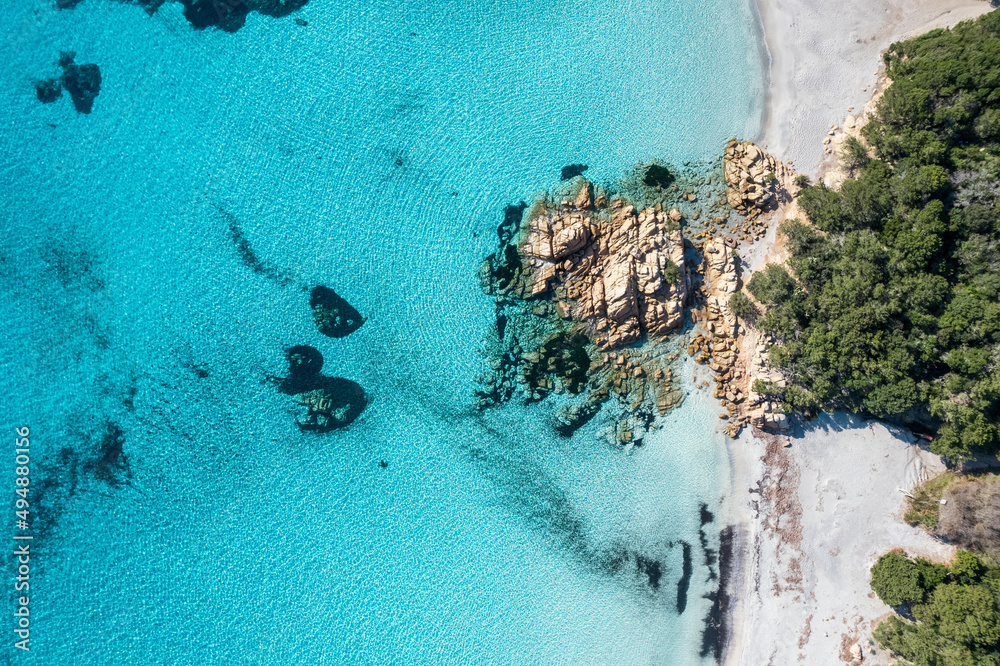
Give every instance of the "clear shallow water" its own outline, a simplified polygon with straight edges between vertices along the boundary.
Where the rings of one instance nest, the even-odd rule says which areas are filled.
[[[763,74],[749,4],[741,1],[373,4],[313,2],[291,18],[274,20],[252,15],[237,34],[192,31],[174,4],[149,19],[139,7],[89,0],[67,12],[33,1],[0,3],[6,37],[1,41],[3,241],[0,250],[0,307],[9,330],[0,348],[4,424],[32,426],[35,438],[33,481],[43,497],[33,604],[32,651],[19,664],[696,663],[709,583],[697,546],[687,610],[678,617],[673,591],[681,571],[679,540],[697,545],[699,503],[717,504],[726,476],[711,399],[693,395],[637,453],[624,455],[599,439],[600,417],[569,441],[553,437],[545,405],[475,415],[469,410],[480,341],[490,323],[491,301],[477,290],[475,267],[494,247],[503,206],[555,185],[562,165],[584,161],[592,180],[612,179],[636,161],[660,156],[677,162],[711,156],[730,135],[754,136],[759,129]],[[349,430],[304,437],[294,426],[290,400],[265,380],[285,372],[284,349],[292,344],[313,344],[325,354],[324,372],[362,383],[372,402]],[[90,116],[75,113],[67,97],[47,106],[37,103],[31,81],[55,75],[59,49],[100,65],[104,84]],[[322,337],[312,324],[304,284],[331,285],[370,319],[342,341]],[[599,558],[620,545],[662,559],[664,575],[660,593],[599,565]],[[101,439],[109,421],[123,430],[132,479],[115,487],[94,475]],[[266,268],[264,275],[242,264],[231,235],[234,223]]]

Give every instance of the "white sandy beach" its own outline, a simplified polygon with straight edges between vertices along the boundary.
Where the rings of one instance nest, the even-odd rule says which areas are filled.
[[[947,563],[954,549],[902,521],[906,491],[945,468],[939,458],[914,443],[908,432],[838,413],[796,426],[789,436],[755,436],[748,431],[730,445],[733,484],[729,499],[730,521],[738,527],[729,584],[731,620],[725,663],[735,665],[852,663],[850,646],[860,643],[865,664],[889,664],[888,654],[868,649],[872,630],[890,611],[869,588],[869,568],[882,553],[899,546],[912,555]],[[793,162],[797,171],[815,177],[833,165],[831,156],[824,163],[823,140],[832,124],[842,124],[852,105],[857,114],[870,99],[882,52],[894,41],[976,17],[992,8],[985,0],[843,0],[837,3],[805,0],[758,0],[772,65],[768,123],[761,141],[777,159]],[[747,253],[746,260],[753,268],[782,256],[772,227],[763,242]]]
[[[842,122],[850,105],[860,110],[869,99],[875,72],[881,63],[881,54],[892,42],[978,16],[992,8],[985,0],[808,0],[757,0],[767,44],[771,57],[771,84],[767,123],[761,145],[766,144],[770,153],[782,161],[792,160],[798,172],[814,176],[822,156],[822,142],[831,124]]]
[[[884,654],[871,655],[867,647],[873,627],[890,611],[869,589],[869,568],[881,554],[895,547],[935,561],[948,562],[954,549],[902,521],[905,497],[899,489],[908,490],[945,468],[938,457],[913,444],[907,434],[874,421],[864,422],[850,415],[825,415],[790,434],[792,445],[786,448],[787,437],[768,437],[766,441],[746,435],[732,445],[736,504],[733,519],[740,525],[735,566],[740,572],[731,588],[735,611],[726,663],[751,665],[776,664],[833,664],[850,661],[849,646],[861,642],[867,664],[890,663]]]

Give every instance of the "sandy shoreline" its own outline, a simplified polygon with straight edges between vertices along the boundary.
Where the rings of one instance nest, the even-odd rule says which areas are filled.
[[[889,611],[870,590],[867,572],[879,555],[895,547],[937,561],[948,561],[954,549],[903,522],[904,492],[945,467],[938,457],[916,444],[907,432],[888,425],[843,414],[823,415],[813,423],[797,423],[788,436],[754,435],[747,431],[729,445],[732,486],[726,504],[734,541],[728,579],[722,582],[731,607],[724,630],[725,663],[734,665],[851,663],[850,645],[861,643],[865,664],[889,664],[888,654],[868,652],[872,629]],[[837,3],[802,0],[757,0],[771,62],[770,85],[765,129],[759,142],[778,160],[792,161],[797,171],[813,177],[833,164],[833,157],[824,158],[823,140],[832,124],[842,125],[850,107],[858,114],[870,98],[882,53],[892,42],[975,17],[992,9],[984,0],[847,0]],[[763,241],[746,256],[753,269],[776,255],[774,224]]]
[[[851,661],[848,648],[855,643],[863,645],[866,664],[889,663],[885,654],[870,655],[867,647],[873,628],[889,611],[868,587],[868,570],[880,554],[896,547],[931,560],[948,562],[954,549],[901,520],[905,500],[901,490],[908,490],[945,468],[938,457],[914,444],[906,432],[876,421],[865,421],[847,414],[824,415],[812,423],[797,425],[786,449],[786,436],[744,437],[731,445],[736,468],[734,497],[743,500],[734,508],[741,546],[737,572],[728,582],[734,606],[726,664],[826,664]]]
[[[814,176],[822,158],[822,140],[832,123],[841,124],[850,105],[860,110],[869,98],[874,75],[881,62],[880,55],[892,42],[978,16],[992,8],[986,0],[843,0],[837,3],[805,0],[756,0],[771,61],[769,97],[761,145],[767,144],[769,152],[781,161],[791,160],[799,172]]]

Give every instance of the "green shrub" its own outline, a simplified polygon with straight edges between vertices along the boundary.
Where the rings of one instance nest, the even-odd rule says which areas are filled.
[[[945,472],[914,488],[911,492],[912,498],[908,499],[908,509],[904,515],[904,520],[911,524],[918,524],[930,530],[938,528],[940,510],[942,497],[945,490],[955,478],[953,474]]]
[[[852,173],[868,164],[870,160],[867,148],[855,136],[847,136],[841,161],[844,167]]]
[[[881,556],[871,570],[872,577],[871,584],[872,588],[883,602],[890,606],[899,606],[905,603],[914,603],[922,601],[924,597],[924,590],[922,586],[919,567],[911,560],[892,551]]]
[[[795,281],[782,266],[775,264],[768,264],[763,271],[758,271],[753,274],[747,287],[751,294],[759,301],[768,305],[777,305],[790,299],[795,292],[797,285]]]
[[[663,273],[664,279],[670,284],[678,282],[681,278],[680,270],[678,266],[668,258]]]
[[[759,311],[755,304],[741,291],[736,291],[730,298],[728,304],[730,311],[736,316],[741,319],[749,319],[754,318],[759,315]]]
[[[959,550],[954,557],[951,568],[952,573],[961,583],[968,584],[978,581],[985,571],[985,567],[982,562],[974,553],[964,550]]]

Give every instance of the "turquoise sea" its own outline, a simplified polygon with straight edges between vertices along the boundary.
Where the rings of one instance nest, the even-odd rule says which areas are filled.
[[[133,3],[91,0],[58,11],[53,0],[1,0],[0,26],[0,278],[2,422],[8,437],[5,534],[31,534],[30,653],[15,648],[15,560],[2,558],[7,619],[0,624],[0,663],[52,665],[183,664],[702,664],[702,630],[714,587],[699,539],[717,550],[728,467],[714,400],[695,391],[640,448],[626,453],[599,437],[601,416],[567,440],[552,432],[550,405],[511,405],[479,414],[471,404],[494,304],[478,290],[477,263],[495,249],[504,207],[558,184],[561,166],[585,162],[590,180],[611,180],[640,160],[696,161],[716,155],[728,136],[756,137],[760,129],[767,70],[751,0],[562,0],[462,3],[315,0],[282,19],[251,14],[238,32],[192,29],[175,2],[150,15]],[[324,373],[360,383],[370,403],[351,427],[323,435],[298,431],[292,403],[268,378],[286,373],[285,349],[310,344],[325,356]],[[36,99],[34,80],[57,76],[60,50],[100,67],[103,84],[90,114],[76,113],[67,95],[48,105]],[[307,288],[330,285],[368,318],[359,330],[342,340],[323,337],[312,322]],[[31,530],[15,527],[14,428],[31,428]],[[658,589],[607,563],[615,552],[638,554],[662,567]],[[694,549],[686,608],[678,614],[675,593],[684,569],[682,542]],[[717,516],[699,536],[702,503]]]

